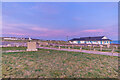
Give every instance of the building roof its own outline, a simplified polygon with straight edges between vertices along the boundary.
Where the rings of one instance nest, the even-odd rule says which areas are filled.
[[[104,39],[102,38],[106,36],[98,36],[96,37],[84,37],[78,38],[74,38],[68,41],[112,41],[109,39]]]

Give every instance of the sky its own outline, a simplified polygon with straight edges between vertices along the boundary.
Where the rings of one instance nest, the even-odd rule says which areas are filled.
[[[105,36],[113,40],[117,40],[118,38],[118,3],[116,2],[4,2],[2,5],[2,36],[5,37],[28,37],[46,40],[66,40],[68,35],[68,39],[83,37],[94,36]]]

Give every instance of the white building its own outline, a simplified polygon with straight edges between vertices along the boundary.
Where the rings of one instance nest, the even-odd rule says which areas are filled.
[[[13,37],[5,37],[2,39],[7,40],[17,40],[17,38]]]
[[[25,38],[21,38],[13,37],[3,37],[3,40],[25,40]]]
[[[104,36],[100,36],[96,37],[84,37],[78,38],[74,38],[68,41],[72,44],[111,44],[111,40]]]

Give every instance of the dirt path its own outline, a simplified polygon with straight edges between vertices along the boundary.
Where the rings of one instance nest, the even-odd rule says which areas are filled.
[[[43,49],[49,49],[54,50],[67,51],[80,52],[82,52],[90,54],[97,54],[104,55],[115,56],[119,56],[120,53],[118,53],[106,52],[94,51],[90,50],[92,51],[88,50],[81,50],[81,51],[77,49],[62,49],[64,48],[60,49],[56,48],[42,47],[38,47],[38,48]],[[8,50],[6,51],[1,51],[4,52],[25,52],[27,50]]]
[[[78,52],[82,52],[90,54],[96,54],[105,55],[114,56],[118,56],[119,53],[120,55],[120,53],[105,52],[95,51],[90,50],[92,51],[88,50],[81,50],[81,51],[77,49],[62,49],[64,48],[60,49],[56,48],[42,47],[39,47],[37,48],[46,49],[58,50],[63,51],[69,51]]]

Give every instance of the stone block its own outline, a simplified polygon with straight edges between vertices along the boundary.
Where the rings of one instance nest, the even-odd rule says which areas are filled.
[[[27,42],[27,51],[37,51],[36,44],[36,42]]]

